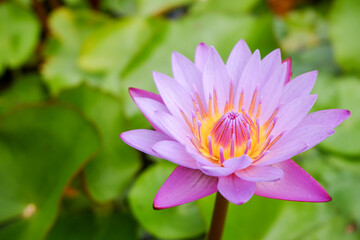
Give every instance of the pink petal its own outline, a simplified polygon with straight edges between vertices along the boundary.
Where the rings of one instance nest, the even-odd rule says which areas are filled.
[[[164,102],[168,109],[173,115],[177,116],[182,119],[181,109],[190,120],[191,118],[191,113],[193,110],[193,106],[190,94],[177,82],[168,76],[164,74],[156,72],[153,72],[153,77],[157,88]]]
[[[129,88],[129,93],[133,100],[135,97],[144,98],[149,98],[159,102],[163,104],[164,104],[162,99],[161,99],[160,95],[150,92],[141,89],[133,88]]]
[[[281,58],[281,53],[280,49],[275,49],[270,53],[264,57],[264,58],[261,62],[261,76],[262,74],[260,85],[261,83],[261,86],[266,83],[273,73],[274,69],[277,69],[281,64],[282,63]]]
[[[262,97],[262,105],[261,118],[266,119],[268,119],[274,111],[277,106],[278,106],[282,91],[283,91],[283,87],[285,79],[287,66],[285,65],[287,64],[283,64],[278,66],[278,67],[274,72],[269,79],[260,89],[260,93]]]
[[[282,170],[278,168],[270,166],[251,166],[243,170],[236,172],[235,174],[242,179],[247,181],[260,182],[267,182],[276,181],[282,178],[283,174]]]
[[[176,206],[190,202],[207,196],[217,191],[217,187],[218,179],[213,177],[205,176],[200,170],[196,170],[178,166],[169,177],[161,187],[157,193],[155,197],[153,205],[155,209],[162,209]]]
[[[221,113],[223,110],[229,93],[230,81],[227,70],[220,56],[214,48],[215,47],[210,47],[209,51],[209,55],[204,69],[203,75],[204,95],[208,102],[208,97],[213,95],[213,91],[215,90],[217,95],[218,107]]]
[[[298,76],[285,85],[280,101],[284,102],[288,102],[297,98],[304,96],[309,95],[315,83],[317,76],[318,72],[316,71],[311,71],[313,72],[308,72]]]
[[[199,164],[199,169],[205,174],[209,176],[215,177],[226,176],[227,176],[233,173],[234,171],[234,170],[227,168],[219,166],[211,166]]]
[[[232,50],[227,61],[226,66],[229,73],[233,81],[235,90],[240,79],[242,73],[244,69],[252,54],[249,48],[246,43],[242,38],[235,46]]]
[[[238,205],[242,204],[248,201],[253,195],[255,191],[256,187],[255,188],[255,183],[253,182],[246,181],[241,179],[234,174],[224,177],[219,177],[218,187],[217,185],[218,190],[222,195],[225,198],[231,202]]]
[[[256,190],[255,194],[264,197],[286,200],[296,201],[313,202],[324,202],[329,201],[332,199],[321,186],[318,182],[299,166],[293,161],[290,159],[277,164],[273,165],[283,170],[284,175],[281,179],[275,182],[260,182],[256,183]]]
[[[253,94],[256,88],[260,83],[261,75],[261,63],[260,54],[258,50],[256,50],[249,60],[244,69],[237,87],[235,94],[235,99],[240,99],[240,96],[243,89],[245,93],[244,98],[244,109],[248,111],[253,95]],[[235,105],[235,110],[238,106],[236,100]]]
[[[156,144],[152,146],[152,150],[156,153],[162,158],[184,167],[195,169],[199,169],[198,168],[196,161],[192,158],[190,154],[187,153],[183,145],[173,141],[161,141],[156,143]]]
[[[202,73],[205,66],[208,56],[209,50],[209,46],[204,43],[200,43],[197,47],[196,49],[195,58],[195,64]]]
[[[157,143],[157,142],[166,140],[170,140],[171,138],[163,133],[156,131],[144,129],[136,129],[138,130],[133,130],[121,133],[120,138],[127,144],[134,148],[147,154],[159,157],[157,153],[152,150],[152,146]]]
[[[281,161],[288,159],[298,154],[311,148],[319,143],[334,133],[334,130],[324,126],[320,125],[306,125],[302,126],[298,126],[284,136],[270,148],[270,152],[261,159],[257,164],[262,165],[269,165]]]
[[[277,115],[278,119],[272,132],[271,131],[271,135],[278,136],[281,132],[286,131],[290,131],[302,121],[310,110],[315,102],[318,95],[308,95],[310,96],[301,97],[294,100],[281,106]]]
[[[286,74],[285,83],[286,84],[290,81],[292,74],[292,59],[290,58],[288,58],[284,60],[283,63],[287,63],[287,70]]]
[[[346,119],[350,117],[350,111],[343,109],[327,109],[329,110],[324,110],[311,113],[305,117],[301,123],[298,125],[322,125],[332,129],[339,125],[342,122]]]
[[[156,130],[163,131],[164,133],[164,129],[159,121],[157,116],[154,112],[164,112],[168,113],[168,111],[165,105],[161,102],[151,99],[152,98],[133,97],[133,99],[135,103],[146,118],[149,122],[154,128]]]
[[[154,112],[157,117],[157,121],[159,121],[161,125],[164,130],[164,132],[171,136],[180,143],[184,144],[182,145],[192,144],[189,139],[190,138],[187,137],[192,135],[192,133],[188,128],[187,126],[182,120],[167,113],[163,112],[159,111],[161,112]]]
[[[224,167],[231,169],[234,171],[240,170],[246,168],[252,164],[253,162],[253,160],[247,155],[243,155],[241,156],[236,158],[232,158],[227,160],[223,162]]]
[[[188,92],[193,93],[194,91],[194,87],[195,87],[201,98],[204,100],[203,95],[202,76],[201,73],[197,67],[187,58],[181,54],[176,52],[173,52],[172,57],[172,67],[173,71],[174,79],[180,83]]]

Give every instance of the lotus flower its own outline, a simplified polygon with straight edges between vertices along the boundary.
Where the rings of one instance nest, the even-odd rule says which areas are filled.
[[[241,39],[234,48],[225,64],[215,49],[202,43],[197,46],[194,63],[175,51],[172,56],[173,78],[155,71],[153,75],[159,95],[139,89],[130,88],[130,94],[141,111],[152,125],[155,130],[139,129],[121,133],[122,140],[131,146],[145,153],[165,159],[178,165],[157,193],[154,202],[154,208],[159,209],[175,206],[199,199],[219,191],[224,198],[235,204],[244,204],[254,195],[277,199],[312,202],[326,202],[332,199],[319,183],[290,158],[311,148],[334,133],[333,129],[350,115],[349,111],[341,109],[324,110],[308,114],[316,100],[317,95],[310,95],[317,76],[317,71],[307,72],[291,80],[291,60],[282,61],[280,50],[275,50],[262,59],[258,50],[252,53],[245,42]]]

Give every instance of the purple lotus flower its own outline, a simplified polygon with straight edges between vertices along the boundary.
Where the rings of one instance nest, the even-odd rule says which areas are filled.
[[[275,50],[262,59],[257,49],[253,54],[242,39],[235,45],[225,65],[215,49],[202,43],[197,46],[194,63],[175,51],[172,56],[173,78],[157,72],[152,73],[159,95],[138,89],[129,89],[133,99],[155,130],[140,129],[121,133],[121,139],[129,145],[145,153],[168,160],[179,165],[173,172],[159,190],[154,201],[154,208],[159,209],[172,207],[202,198],[218,191],[228,200],[235,204],[244,204],[255,194],[264,197],[296,201],[317,202],[331,201],[330,197],[318,182],[293,161],[290,158],[313,147],[334,133],[333,129],[350,115],[349,110],[333,109],[315,112],[308,114],[316,99],[317,95],[310,95],[317,76],[317,71],[305,73],[291,80],[291,60],[282,61],[280,50]]]

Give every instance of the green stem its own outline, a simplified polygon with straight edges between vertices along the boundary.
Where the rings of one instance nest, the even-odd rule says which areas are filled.
[[[228,202],[218,191],[217,193],[216,200],[212,218],[211,226],[207,237],[207,240],[221,240],[226,218],[227,210],[228,206]]]

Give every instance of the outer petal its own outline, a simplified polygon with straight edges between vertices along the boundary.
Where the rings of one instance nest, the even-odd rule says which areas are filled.
[[[161,141],[156,143],[156,144],[152,146],[152,150],[156,153],[162,158],[170,161],[174,163],[188,168],[197,169],[198,167],[196,161],[192,158],[190,154],[187,153],[183,145],[173,141]]]
[[[226,67],[220,56],[214,48],[215,47],[210,47],[208,57],[203,73],[203,77],[204,95],[208,102],[208,97],[213,95],[213,92],[215,89],[217,96],[218,107],[221,113],[224,108],[226,101],[228,98],[230,83],[230,78],[227,71]]]
[[[304,126],[299,126],[294,129],[285,135],[269,149],[271,151],[261,159],[257,164],[262,165],[270,165],[290,158],[298,154],[311,148],[319,143],[334,133],[334,130],[320,125],[306,125]]]
[[[191,118],[191,113],[193,110],[193,106],[189,92],[185,91],[187,90],[177,82],[168,76],[164,74],[156,72],[153,72],[153,77],[157,88],[164,102],[168,109],[173,115],[177,116],[182,119],[181,109],[190,120]]]
[[[324,110],[311,113],[305,117],[301,123],[298,125],[322,125],[332,129],[336,127],[342,122],[346,119],[350,117],[350,115],[351,115],[349,110],[341,109],[327,109],[329,110]]]
[[[253,162],[251,158],[247,155],[243,155],[241,156],[236,158],[232,158],[227,160],[223,163],[224,167],[231,169],[234,171],[240,170],[246,168],[252,164]]]
[[[253,95],[253,94],[256,88],[260,83],[261,75],[261,63],[260,54],[258,50],[256,50],[249,60],[243,71],[235,93],[235,99],[240,99],[240,96],[243,89],[245,93],[244,98],[244,109],[248,111]],[[236,100],[235,105],[235,110],[238,106]]]
[[[154,128],[154,129],[159,130],[164,132],[164,130],[155,113],[156,112],[164,112],[168,113],[168,111],[165,105],[161,102],[155,100],[151,98],[134,97],[133,99],[136,104],[140,110],[146,118]]]
[[[193,93],[194,91],[194,86],[202,99],[203,99],[203,95],[202,76],[200,70],[194,65],[195,64],[181,54],[176,52],[173,52],[172,57],[172,65],[173,73],[175,80],[179,82],[188,92]]]
[[[261,71],[262,76],[260,84],[262,85],[266,83],[271,76],[275,68],[276,70],[281,64],[282,63],[281,58],[281,53],[280,49],[276,49],[274,50],[266,56],[264,58],[261,62],[261,66],[262,72]]]
[[[129,88],[129,93],[134,100],[135,97],[144,98],[149,98],[159,102],[163,104],[164,104],[162,98],[161,99],[160,95],[150,92],[141,89],[133,88]]]
[[[158,120],[164,129],[164,133],[165,132],[170,136],[171,136],[179,142],[183,144],[183,145],[190,144],[192,144],[187,136],[191,136],[191,132],[185,124],[185,123],[172,115],[161,111],[159,112],[155,112],[155,115],[157,115]]]
[[[299,166],[293,161],[289,159],[289,160],[273,165],[276,166],[283,170],[284,174],[282,178],[278,181],[274,182],[262,182],[256,183],[256,190],[255,194],[261,196],[265,197],[278,199],[295,201],[314,202],[323,202],[330,201],[331,198],[318,182]]]
[[[208,56],[209,51],[209,47],[208,45],[204,43],[200,43],[197,47],[196,49],[195,58],[195,64],[200,71],[202,72],[205,66]]]
[[[255,183],[253,182],[249,182],[241,179],[234,174],[224,177],[219,177],[218,188],[219,192],[228,200],[233,203],[239,205],[244,203],[248,201],[253,195],[255,191]]]
[[[290,131],[302,121],[310,110],[315,102],[318,95],[311,95],[309,96],[301,97],[294,100],[281,106],[277,115],[278,119],[272,132],[271,131],[271,135],[278,136],[281,132],[286,131]]]
[[[232,50],[227,61],[226,66],[229,73],[233,81],[235,90],[240,79],[242,73],[244,69],[252,54],[249,48],[246,43],[242,38],[235,46]]]
[[[240,171],[236,172],[237,176],[244,180],[256,182],[269,182],[276,181],[282,178],[283,174],[282,170],[278,168],[270,166],[261,166],[263,167],[257,166],[250,166],[250,167]]]
[[[284,60],[283,63],[287,63],[287,70],[286,74],[285,83],[286,84],[290,81],[292,74],[292,59],[290,58],[288,58]]]
[[[311,71],[298,76],[291,81],[287,84],[285,86],[280,101],[285,102],[287,102],[306,95],[310,94],[311,91],[315,83],[317,76],[318,72],[316,71]]]
[[[158,142],[161,141],[168,140],[172,139],[170,137],[161,132],[151,130],[143,129],[136,129],[138,130],[133,130],[125,132],[123,132],[120,136],[120,137],[124,142],[132,147],[141,151],[147,154],[154,155],[152,156],[160,157],[159,155],[152,150],[152,146]]]
[[[268,119],[274,111],[277,106],[278,106],[282,91],[283,91],[283,87],[285,79],[287,66],[285,65],[287,64],[282,64],[278,66],[278,67],[271,76],[260,89],[260,93],[262,97],[262,107],[261,118],[266,119]]]
[[[196,170],[178,166],[169,177],[161,187],[157,193],[155,197],[153,205],[155,209],[162,209],[176,206],[190,202],[207,196],[217,191],[217,187],[218,179],[213,177],[205,176],[200,170]]]

